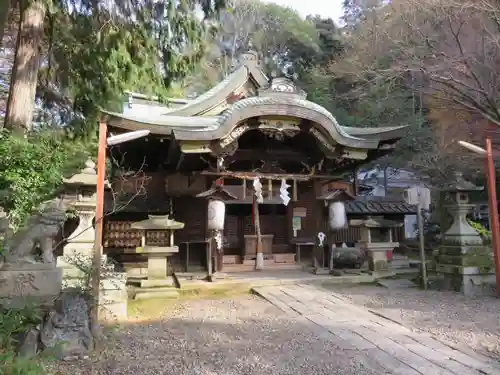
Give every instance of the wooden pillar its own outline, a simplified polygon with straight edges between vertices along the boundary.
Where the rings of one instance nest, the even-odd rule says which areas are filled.
[[[263,248],[261,231],[260,222],[259,208],[259,204],[254,194],[253,200],[254,220],[254,225],[256,236],[256,253],[255,270],[262,270],[264,266]]]
[[[357,178],[358,174],[358,169],[356,168],[354,168],[353,173],[353,180],[352,189],[353,195],[357,196],[358,194],[358,182]]]
[[[318,235],[323,229],[323,201],[316,199],[314,203],[313,218],[314,216],[314,243],[315,243],[313,251],[313,264],[314,270],[313,272],[317,273],[319,269],[323,268],[322,260],[324,251],[322,246],[320,246],[320,241]],[[314,180],[313,187],[315,198],[321,190],[321,185],[318,180]]]
[[[216,254],[214,254],[215,260],[215,268],[217,272],[221,272],[223,269],[223,262],[224,250],[224,246],[220,246],[222,247],[219,249],[217,249],[215,239],[212,239],[214,248],[216,252]],[[222,234],[222,238],[224,238],[224,231]]]
[[[212,281],[213,273],[213,265],[212,261],[213,255],[212,257],[213,245],[213,239],[214,238],[210,237],[208,239],[206,251],[207,261],[207,275],[208,281]]]
[[[214,249],[213,242],[213,238],[212,231],[208,230],[208,226],[205,224],[205,228],[206,244],[206,258],[207,270],[206,268],[208,281],[211,281],[212,277],[213,265],[212,266],[213,250]],[[206,223],[207,223],[208,215],[208,201],[207,199],[205,205],[206,203],[205,210],[205,223]]]

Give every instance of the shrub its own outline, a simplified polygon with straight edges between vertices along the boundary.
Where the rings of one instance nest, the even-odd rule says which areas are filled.
[[[0,309],[0,375],[37,375],[46,374],[42,363],[44,358],[41,354],[31,358],[18,356],[17,353],[17,348],[20,344],[19,340],[23,338],[25,333],[29,330],[36,327],[41,321],[41,314],[39,309],[28,306],[21,309]]]

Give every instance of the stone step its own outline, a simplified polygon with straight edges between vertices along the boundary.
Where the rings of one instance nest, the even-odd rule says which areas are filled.
[[[142,288],[137,290],[134,299],[138,300],[145,299],[173,299],[179,297],[179,291],[174,288]]]
[[[243,261],[243,265],[250,265],[254,266],[255,264],[255,260],[246,259]],[[275,262],[274,259],[264,259],[264,266],[268,265],[272,265],[276,263]]]
[[[275,254],[274,256],[274,259],[276,263],[288,263],[292,264],[296,262],[295,257],[296,259],[296,257],[295,253],[283,253],[279,254]]]
[[[151,288],[166,287],[170,287],[175,286],[174,280],[172,278],[168,278],[166,279],[151,279],[141,280],[140,284],[141,288]]]
[[[223,258],[223,264],[241,264],[241,256],[239,255],[224,255]]]
[[[407,260],[397,260],[393,259],[390,263],[390,267],[394,269],[405,269],[410,268],[410,262]]]
[[[180,281],[185,280],[202,280],[207,277],[206,276],[206,272],[175,272],[174,275],[175,278]]]
[[[264,270],[302,270],[302,266],[298,264],[278,263],[273,263],[271,264],[264,264]],[[252,264],[244,265],[246,264],[224,265],[224,272],[249,272],[255,270],[255,263],[253,262]]]

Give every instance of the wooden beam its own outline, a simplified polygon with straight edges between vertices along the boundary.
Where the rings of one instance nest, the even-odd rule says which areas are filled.
[[[323,179],[339,179],[339,176],[331,175],[316,175],[314,168],[311,174],[299,174],[277,173],[246,172],[233,172],[227,171],[221,172],[207,171],[193,172],[193,174],[199,174],[205,176],[225,177],[232,178],[247,179],[262,178],[274,180],[279,180],[283,179],[290,180],[306,181],[312,179],[318,180]]]
[[[299,152],[288,150],[271,150],[267,151],[255,149],[239,149],[232,155],[226,156],[225,161],[230,163],[233,162],[245,160],[252,161],[266,160],[279,161],[286,161],[305,162],[309,161],[309,157]]]

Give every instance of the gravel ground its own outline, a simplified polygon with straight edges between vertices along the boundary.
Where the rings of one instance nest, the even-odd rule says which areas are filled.
[[[439,338],[457,344],[466,345],[478,351],[500,359],[500,299],[484,297],[480,298],[467,298],[462,295],[450,292],[424,291],[413,289],[390,289],[373,286],[355,286],[349,287],[329,286],[328,289],[336,292],[355,304],[376,310],[410,328],[426,331]]]
[[[225,300],[193,300],[180,303],[166,313],[159,321],[130,324],[116,331],[99,358],[83,362],[60,365],[59,374],[117,374],[191,374],[244,375],[248,374],[271,375],[283,374],[298,375],[324,374],[363,375],[378,375],[386,373],[368,357],[355,350],[341,351],[325,332],[319,332],[316,327],[285,316],[276,308],[258,297],[247,295]]]

